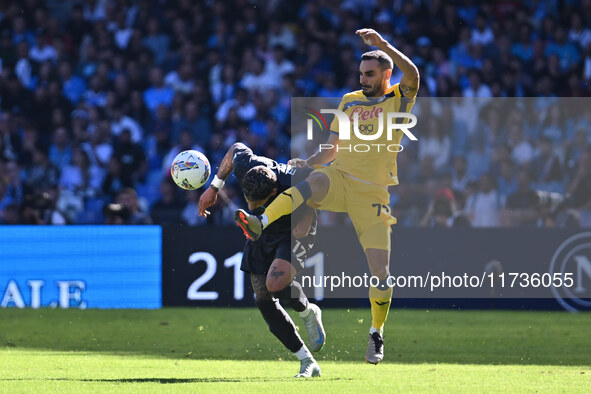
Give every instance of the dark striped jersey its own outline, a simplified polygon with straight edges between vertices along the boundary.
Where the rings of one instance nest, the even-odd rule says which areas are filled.
[[[279,163],[266,157],[255,155],[249,147],[242,147],[234,149],[233,164],[233,171],[240,185],[241,185],[245,174],[252,168],[258,166],[263,165],[272,170],[277,175],[277,191],[276,195],[272,196],[265,205],[268,206],[279,194],[300,182],[306,179],[313,170],[310,168],[297,168],[283,163]],[[291,234],[293,220],[293,226],[307,213],[313,212],[316,218],[315,211],[303,203],[299,208],[294,211],[291,215],[285,215],[269,225],[264,231],[268,233],[287,233]],[[259,208],[252,213],[261,214],[264,212],[264,208]],[[315,232],[316,222],[315,217],[311,231]]]

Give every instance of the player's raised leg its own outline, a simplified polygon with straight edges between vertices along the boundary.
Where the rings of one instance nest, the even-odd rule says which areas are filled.
[[[251,283],[256,295],[256,303],[271,332],[279,339],[281,343],[295,355],[300,360],[301,364],[300,373],[295,377],[309,377],[320,376],[320,368],[309,350],[301,339],[291,318],[282,307],[277,299],[274,299],[266,287],[266,275],[251,274]]]
[[[240,209],[235,212],[235,221],[244,231],[247,236],[254,240],[258,239],[264,228],[282,216],[290,214],[302,204],[307,201],[318,202],[322,200],[328,192],[330,185],[330,180],[325,174],[315,171],[310,174],[307,179],[279,194],[269,206],[265,209],[265,213],[261,216],[252,215],[244,210]]]
[[[322,314],[320,308],[316,305],[309,302],[302,288],[300,283],[293,279],[296,273],[295,269],[291,263],[283,259],[275,259],[272,264],[267,275],[266,284],[267,288],[272,295],[291,307],[301,315],[308,335],[310,350],[314,352],[321,350],[324,345],[326,336],[322,321]]]

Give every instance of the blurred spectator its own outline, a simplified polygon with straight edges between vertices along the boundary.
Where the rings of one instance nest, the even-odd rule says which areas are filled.
[[[509,160],[505,160],[500,162],[500,168],[498,180],[498,189],[500,194],[505,198],[516,191],[518,186],[517,181],[515,174],[515,167],[512,161]]]
[[[99,76],[95,74],[91,76],[89,84],[89,89],[83,93],[82,97],[85,101],[87,105],[93,106],[104,107],[106,104],[106,94],[103,82]]]
[[[198,205],[199,201],[201,195],[199,191],[187,191],[187,198],[188,202],[184,207],[181,214],[183,223],[190,226],[197,226],[206,224],[206,219],[199,215]]]
[[[49,148],[49,155],[50,161],[54,164],[59,168],[62,168],[69,164],[72,157],[72,151],[70,142],[68,132],[64,127],[59,127],[54,131],[53,138],[53,142]]]
[[[509,126],[509,144],[513,147],[512,154],[512,158],[516,164],[521,165],[526,165],[530,163],[533,159],[534,155],[534,149],[528,141],[524,139],[522,130],[520,126],[515,124]]]
[[[482,82],[482,78],[478,70],[472,69],[469,73],[469,84],[463,91],[463,97],[492,97],[492,93],[489,86],[483,83]]]
[[[22,219],[25,224],[42,225],[61,225],[68,224],[63,214],[56,209],[56,204],[59,193],[58,189],[56,187],[48,188],[45,192],[27,195],[22,205],[21,210]]]
[[[587,26],[583,26],[583,20],[581,14],[577,13],[573,13],[570,17],[570,28],[568,37],[570,41],[578,43],[579,47],[585,49],[591,42],[591,29]]]
[[[545,55],[548,57],[554,54],[560,59],[560,65],[562,70],[565,71],[569,70],[577,64],[580,60],[580,54],[579,50],[575,44],[569,41],[565,27],[558,27],[555,31],[554,36],[554,40],[546,46]]]
[[[241,88],[236,90],[235,99],[231,99],[224,102],[219,108],[216,114],[216,121],[222,123],[226,121],[229,113],[231,109],[235,108],[240,119],[244,121],[249,121],[253,119],[256,115],[256,108],[252,102],[248,101],[247,91]]]
[[[227,101],[234,97],[234,94],[238,83],[237,80],[237,72],[232,64],[224,64],[221,73],[221,77],[217,80],[211,82],[210,87],[211,94],[212,94],[214,103],[218,105],[223,102]]]
[[[124,13],[120,13],[117,17],[115,25],[112,29],[114,32],[113,34],[115,43],[119,49],[124,50],[126,49],[133,33],[133,29],[127,25],[126,17]]]
[[[168,87],[175,91],[175,93],[185,94],[189,94],[192,90],[194,86],[193,73],[192,65],[188,62],[184,62],[184,63],[180,65],[178,71],[172,71],[167,74],[164,80],[164,84]]]
[[[7,206],[14,203],[13,199],[7,192],[7,186],[5,180],[2,178],[0,178],[0,224],[2,224],[5,220],[5,213],[4,213]]]
[[[494,41],[494,35],[491,28],[487,25],[486,16],[481,13],[476,16],[475,28],[472,30],[472,34],[471,39],[472,44],[479,44],[485,46],[489,44]]]
[[[212,132],[212,128],[210,120],[200,112],[199,106],[197,105],[195,101],[188,101],[185,105],[183,114],[179,119],[173,120],[172,127],[172,131],[170,139],[173,142],[178,141],[181,131],[188,130],[192,135],[195,142],[202,146],[206,146],[210,139]]]
[[[59,177],[59,169],[54,164],[49,161],[47,147],[40,143],[37,143],[34,147],[32,153],[32,163],[26,171],[25,180],[25,186],[31,190],[43,190],[43,191],[54,188],[58,185]]]
[[[90,137],[90,141],[82,144],[82,148],[86,151],[90,159],[91,163],[96,165],[102,168],[106,168],[108,165],[114,149],[111,140],[111,135],[109,122],[105,119],[100,119],[94,131]]]
[[[152,112],[155,112],[158,106],[163,105],[171,107],[174,96],[174,90],[164,85],[162,71],[160,67],[153,67],[150,73],[150,81],[152,85],[145,91],[143,96],[145,104]]]
[[[142,140],[143,132],[141,127],[136,120],[126,115],[123,108],[124,104],[120,102],[116,102],[112,110],[111,133],[113,136],[118,137],[124,130],[128,130],[131,134],[131,139],[133,143],[140,143]]]
[[[587,148],[581,155],[577,165],[574,170],[572,179],[567,189],[567,193],[572,196],[572,204],[574,208],[587,210],[591,210],[591,148]]]
[[[272,57],[268,59],[265,65],[265,74],[270,75],[276,77],[275,86],[279,86],[282,78],[285,74],[289,74],[295,71],[295,67],[293,63],[286,58],[285,50],[283,46],[278,44],[273,47]]]
[[[436,117],[432,116],[426,120],[426,135],[421,138],[421,142],[418,147],[419,160],[423,160],[427,156],[432,157],[435,170],[440,171],[448,165],[451,153],[451,142],[449,138],[446,134],[446,130],[442,128],[440,123]]]
[[[147,167],[146,157],[143,148],[138,144],[134,143],[131,139],[131,133],[128,129],[124,129],[120,134],[115,145],[113,156],[116,157],[121,164],[121,168],[120,172],[123,179],[132,179],[135,181],[143,182]]]
[[[279,87],[280,83],[280,75],[272,74],[265,70],[262,60],[255,57],[250,65],[250,71],[246,72],[240,83],[241,86],[248,90],[250,94],[254,94],[256,92],[263,94],[270,89]],[[276,66],[274,71],[280,71]],[[272,65],[270,69],[274,69]]]
[[[151,218],[145,213],[140,210],[139,206],[138,197],[136,191],[132,188],[127,187],[117,194],[116,203],[120,204],[124,207],[129,211],[129,217],[125,223],[126,224],[152,224]]]
[[[101,169],[97,166],[91,164],[87,152],[80,148],[75,148],[73,154],[71,163],[63,168],[59,183],[62,188],[69,190],[84,197],[90,197],[95,196],[100,189],[102,182],[103,175]]]
[[[40,26],[37,30],[35,40],[35,45],[29,49],[29,58],[37,63],[41,63],[48,60],[55,62],[58,56],[57,52],[53,46],[47,44],[47,39],[45,36],[45,31]]]
[[[492,176],[488,174],[485,174],[480,177],[478,190],[473,194],[468,197],[466,204],[466,210],[471,222],[474,227],[494,227],[500,225],[499,216],[500,212],[504,204],[503,199],[499,192],[495,189],[495,185]]]
[[[463,156],[458,156],[453,159],[452,178],[452,186],[453,190],[464,190],[468,183],[469,179],[467,175],[467,171],[466,160]]]
[[[116,203],[112,203],[105,206],[103,210],[104,222],[105,224],[114,225],[123,225],[128,223],[130,219],[131,214],[128,208],[121,204]]]
[[[290,51],[294,49],[296,45],[296,39],[294,34],[288,27],[276,20],[272,19],[269,24],[269,29],[268,42],[271,47],[276,47],[274,46],[280,45],[288,51]]]
[[[156,141],[157,150],[158,154],[163,154],[170,146],[170,137],[172,133],[172,122],[170,110],[167,106],[162,104],[157,107],[156,112],[148,124],[147,128],[147,134],[151,136],[148,139]]]
[[[13,201],[18,203],[22,202],[24,195],[24,188],[21,179],[20,173],[20,169],[18,165],[15,161],[9,161],[4,165],[5,181],[5,195]]]
[[[147,107],[144,102],[141,92],[135,90],[130,93],[130,107],[128,115],[133,119],[137,121],[144,129],[151,119],[151,115]]]
[[[552,141],[546,137],[542,137],[538,144],[539,152],[533,163],[533,168],[538,177],[535,180],[539,188],[546,190],[549,188],[554,189],[550,191],[561,191],[561,183],[564,177],[559,157],[554,151]]]
[[[72,73],[72,67],[69,61],[61,61],[59,68],[59,73],[62,85],[62,91],[63,95],[73,103],[77,103],[81,99],[84,94],[86,90],[86,84],[84,80],[79,76]]]
[[[177,193],[178,188],[170,177],[165,177],[160,184],[160,192],[161,198],[152,206],[151,216],[154,223],[162,225],[181,223],[182,204],[176,193]]]
[[[531,188],[531,178],[528,171],[525,169],[520,169],[517,175],[517,183],[518,187],[516,191],[507,197],[506,206],[507,221],[509,225],[518,226],[532,226],[537,224],[538,214],[538,205],[539,199],[536,191]]]
[[[160,23],[156,17],[152,17],[148,20],[147,27],[147,36],[143,40],[143,45],[149,48],[154,56],[156,64],[162,65],[168,54],[169,40],[168,36],[160,32]]]
[[[566,151],[565,165],[569,170],[573,169],[583,153],[589,145],[588,138],[588,131],[584,129],[578,129],[575,134],[574,140],[570,142]]]
[[[102,191],[104,194],[113,198],[124,188],[128,188],[133,187],[134,184],[131,175],[127,172],[122,171],[122,165],[120,161],[117,157],[113,156],[110,159],[106,174],[106,175],[101,186]]]
[[[447,188],[443,188],[436,191],[435,196],[431,201],[427,210],[420,224],[421,226],[436,227],[441,227],[445,228],[450,227],[461,227],[470,226],[469,218],[459,213],[457,209],[454,195],[451,189]]]

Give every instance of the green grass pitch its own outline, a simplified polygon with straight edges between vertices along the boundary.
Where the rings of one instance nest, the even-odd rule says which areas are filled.
[[[324,376],[310,380],[293,380],[300,363],[270,334],[257,309],[203,308],[169,308],[160,310],[0,310],[0,392],[244,392],[373,392],[591,392],[591,314],[555,312],[460,311],[391,310],[385,333],[385,362],[373,367],[363,361],[370,321],[369,310],[328,309],[323,312],[328,344],[317,355]],[[293,314],[294,321],[300,326],[305,340],[301,319]]]

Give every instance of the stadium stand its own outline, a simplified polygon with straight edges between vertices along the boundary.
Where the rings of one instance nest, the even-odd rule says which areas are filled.
[[[138,200],[132,211],[143,219],[127,222],[154,223],[181,221],[189,225],[208,225],[233,222],[231,212],[202,221],[191,213],[200,192],[185,192],[166,183],[168,163],[180,151],[189,148],[202,150],[215,166],[232,143],[243,140],[258,153],[284,161],[290,158],[290,97],[314,96],[337,97],[358,87],[358,59],[365,49],[354,33],[358,27],[374,27],[409,56],[420,69],[422,84],[418,98],[433,97],[431,108],[421,107],[418,145],[411,145],[399,157],[399,185],[392,189],[392,208],[403,226],[591,226],[591,112],[581,104],[561,105],[569,97],[588,97],[591,93],[591,0],[512,1],[480,2],[473,1],[331,0],[309,1],[198,1],[96,0],[64,2],[52,0],[4,0],[0,4],[0,223],[75,224],[112,222],[112,204],[118,205],[123,190],[137,192]],[[524,108],[508,107],[494,97],[527,97]],[[230,181],[227,195],[239,204],[241,197]],[[334,215],[322,214],[325,222],[337,220]],[[559,195],[571,195],[564,202]]]

